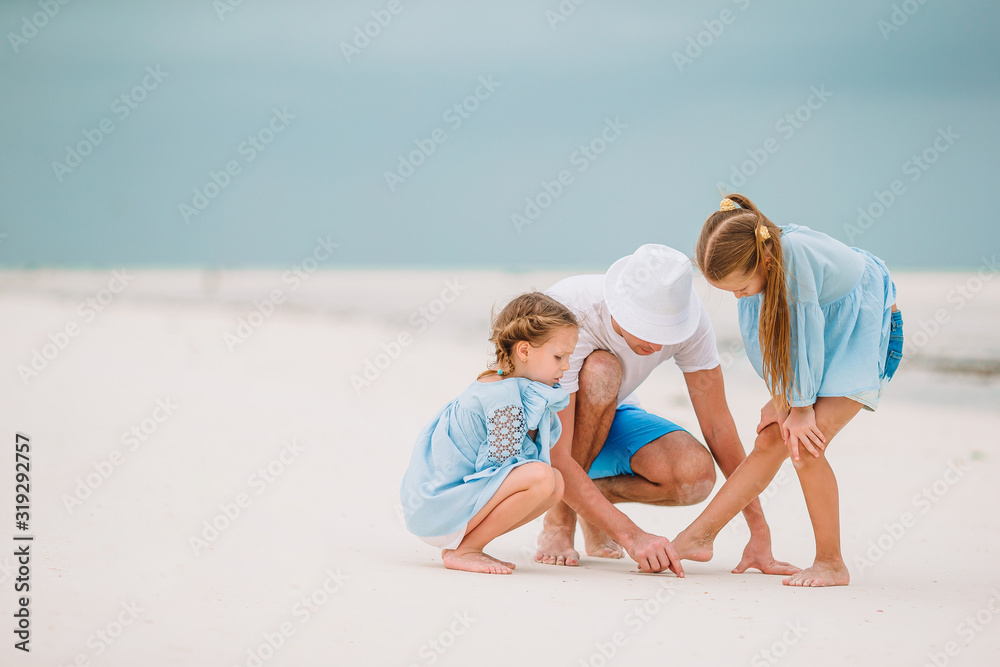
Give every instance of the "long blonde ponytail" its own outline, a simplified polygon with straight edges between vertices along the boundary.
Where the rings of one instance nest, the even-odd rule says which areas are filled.
[[[759,342],[762,355],[765,379],[777,409],[787,410],[795,386],[790,358],[791,332],[787,282],[779,228],[758,210],[750,199],[740,194],[729,194],[726,198],[740,207],[714,212],[705,222],[696,247],[696,260],[700,270],[708,280],[721,281],[734,274],[750,275],[756,272],[762,260],[765,267],[765,287],[761,302],[759,326]]]

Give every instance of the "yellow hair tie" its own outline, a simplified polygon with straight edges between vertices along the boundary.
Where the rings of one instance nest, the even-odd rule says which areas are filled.
[[[723,198],[720,204],[719,211],[727,211],[734,210],[738,208],[737,204],[732,200],[728,198]]]
[[[770,233],[766,226],[762,224],[755,229],[757,235],[762,241],[766,241],[770,239]]]

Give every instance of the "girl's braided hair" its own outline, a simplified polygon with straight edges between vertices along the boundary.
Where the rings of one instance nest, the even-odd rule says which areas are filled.
[[[504,375],[514,372],[513,358],[515,345],[521,341],[526,341],[534,347],[542,346],[558,329],[569,326],[578,327],[578,321],[574,314],[565,306],[551,297],[540,292],[534,291],[516,297],[506,304],[498,314],[491,313],[491,333],[489,341],[495,345],[495,357],[488,370],[480,374],[480,378],[502,371]]]

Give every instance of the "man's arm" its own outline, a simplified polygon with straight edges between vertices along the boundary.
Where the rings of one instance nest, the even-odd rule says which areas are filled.
[[[639,565],[640,570],[655,572],[668,568],[683,577],[683,570],[680,560],[669,541],[665,538],[644,532],[604,497],[579,462],[574,458],[572,448],[576,408],[576,394],[572,393],[567,407],[558,414],[563,428],[561,435],[551,451],[552,465],[562,474],[565,485],[563,500],[579,515],[610,535],[620,544]]]

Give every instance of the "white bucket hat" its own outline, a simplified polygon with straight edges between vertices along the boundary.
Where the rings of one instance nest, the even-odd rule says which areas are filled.
[[[626,332],[647,342],[659,345],[673,345],[687,340],[696,330],[700,316],[692,283],[692,268],[690,260],[682,253],[665,245],[647,244],[640,247],[631,255],[619,259],[607,271],[604,283],[604,298],[611,315]]]

